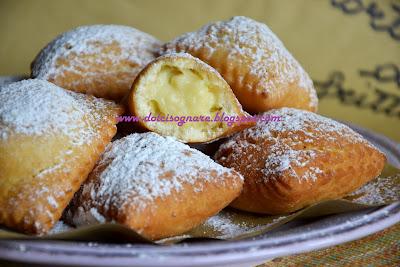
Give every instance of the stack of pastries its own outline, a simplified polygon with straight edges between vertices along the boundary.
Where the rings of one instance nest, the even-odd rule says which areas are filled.
[[[120,223],[153,240],[179,235],[197,226],[229,205],[239,210],[267,214],[280,214],[292,212],[320,201],[341,198],[379,175],[386,161],[384,154],[358,134],[343,124],[316,114],[318,100],[310,77],[267,26],[246,17],[235,17],[229,20],[209,24],[197,31],[185,34],[165,44],[145,33],[127,26],[107,25],[84,26],[62,34],[42,49],[31,65],[31,79],[0,86],[0,224],[27,234],[43,235],[49,232],[61,217],[70,225],[79,226],[102,223]],[[180,126],[175,122],[153,123],[142,120],[132,124],[129,133],[121,132],[116,139],[118,116],[125,114],[141,118],[149,114],[156,116],[215,116],[222,114],[239,118],[257,114],[280,118],[276,121],[233,121],[231,125],[221,121],[190,121]],[[212,158],[197,149],[215,144],[216,150]]]

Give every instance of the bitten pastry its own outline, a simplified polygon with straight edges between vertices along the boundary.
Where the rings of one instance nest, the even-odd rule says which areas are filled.
[[[47,80],[63,88],[78,92],[90,94],[101,97],[118,101],[128,92],[137,73],[149,62],[155,58],[155,54],[159,50],[160,42],[155,38],[145,33],[131,27],[115,25],[93,25],[89,26],[82,26],[60,35],[46,46],[38,55],[32,63],[32,77]]]
[[[47,81],[33,79],[13,83],[0,88],[0,223],[10,228],[31,234],[44,234],[50,230],[59,219],[63,211],[92,169],[95,163],[104,149],[116,132],[116,116],[122,113],[122,107],[112,102],[65,90]]]
[[[245,179],[244,189],[240,196],[232,203],[233,207],[246,211],[271,214],[290,213],[319,201],[340,198],[358,188],[380,174],[386,161],[385,155],[367,141],[363,137],[346,126],[335,121],[310,112],[289,108],[283,108],[264,113],[279,117],[281,121],[274,121],[267,124],[258,122],[256,127],[247,129],[233,137],[221,146],[215,157],[218,162],[227,167],[231,167],[243,175]]]
[[[318,100],[312,81],[300,65],[286,49],[282,43],[266,25],[245,17],[237,16],[228,21],[222,21],[209,24],[195,32],[187,33],[164,45],[162,49],[163,53],[178,52],[186,52],[206,62],[217,70],[229,84],[245,110],[249,112],[256,113],[282,107],[292,107],[316,112]]]
[[[242,176],[233,170],[221,166],[202,153],[170,137],[163,137],[151,132],[140,134],[136,133],[115,141],[109,145],[95,168],[74,198],[66,215],[69,222],[77,226],[97,223],[114,222],[127,226],[148,238],[154,240],[181,234],[196,226],[218,212],[238,196],[242,188],[243,180]]]
[[[186,53],[164,55],[150,63],[138,76],[133,85],[128,98],[128,102],[131,113],[141,118],[140,124],[150,130],[165,135],[173,136],[184,142],[194,143],[211,141],[254,125],[254,122],[245,119],[250,115],[243,111],[241,106],[227,83],[212,67]],[[147,116],[158,117],[165,121],[155,121]]]

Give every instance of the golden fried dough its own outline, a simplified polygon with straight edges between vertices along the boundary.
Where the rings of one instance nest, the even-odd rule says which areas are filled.
[[[26,233],[43,234],[50,230],[59,219],[64,209],[92,169],[95,163],[104,149],[116,132],[116,116],[122,113],[122,108],[112,102],[65,90],[47,81],[33,79],[13,83],[0,88],[0,224]]]
[[[181,234],[193,228],[228,205],[232,200],[238,196],[242,188],[243,178],[237,172],[221,166],[202,153],[170,137],[163,137],[154,133],[135,133],[116,141],[109,145],[87,180],[75,196],[70,208],[66,213],[66,217],[69,222],[77,226],[86,225],[95,223],[114,222],[127,226],[148,238],[154,240]]]
[[[149,62],[154,59],[155,55],[159,48],[161,43],[155,38],[145,33],[133,28],[127,26],[113,25],[91,25],[76,28],[59,36],[42,49],[32,64],[32,77],[48,80],[63,88],[96,96],[119,101],[128,92],[137,73]]]
[[[165,44],[162,49],[163,53],[178,52],[186,52],[199,58],[213,67],[221,74],[231,87],[245,111],[256,113],[282,107],[291,107],[313,111],[316,111],[318,102],[316,92],[308,75],[300,65],[287,50],[279,39],[266,25],[245,17],[238,16],[226,21],[220,21],[206,25],[196,32],[187,33]]]
[[[333,120],[318,115],[311,112],[290,108],[283,108],[264,113],[281,118],[282,121],[258,122],[257,126],[245,130],[235,135],[220,147],[215,156],[216,160],[224,166],[233,168],[244,176],[245,182],[242,194],[232,203],[233,207],[243,210],[260,213],[277,214],[292,212],[319,201],[340,198],[358,188],[380,174],[386,161],[385,155],[367,141],[363,137],[346,126]]]

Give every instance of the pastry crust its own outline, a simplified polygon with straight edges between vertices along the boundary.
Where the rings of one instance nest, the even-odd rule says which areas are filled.
[[[154,117],[162,116],[164,119],[181,117],[184,121],[157,122],[141,119],[139,123],[145,128],[163,135],[173,136],[185,143],[194,143],[209,142],[236,132],[254,125],[253,121],[248,120],[250,115],[243,111],[241,106],[227,83],[212,67],[186,53],[168,54],[158,58],[149,64],[138,76],[133,85],[127,100],[131,113],[140,118],[145,118],[150,114]],[[225,119],[233,119],[234,121],[225,122],[220,120],[223,113]]]
[[[133,134],[118,140],[109,145],[86,182],[75,196],[65,217],[72,224],[77,226],[108,222],[114,222],[127,226],[148,238],[154,240],[181,234],[191,229],[218,212],[238,196],[242,188],[243,182],[241,175],[232,170],[221,166],[204,154],[181,143],[170,137],[163,137],[154,133],[145,133],[141,134]]]
[[[44,80],[26,80],[0,87],[0,224],[30,234],[44,234],[50,230],[59,219],[63,211],[91,170],[102,152],[116,132],[116,116],[122,113],[122,107],[110,101],[101,100],[94,97],[67,91]]]
[[[186,52],[199,58],[213,67],[220,73],[229,84],[245,110],[249,112],[256,113],[282,107],[292,107],[316,112],[318,102],[316,92],[308,75],[300,65],[286,49],[282,43],[266,25],[245,17],[237,16],[228,21],[222,21],[209,24],[195,32],[187,33],[165,44],[162,49],[163,53],[178,52]]]
[[[247,129],[235,135],[220,147],[215,156],[216,160],[224,166],[233,168],[243,175],[245,179],[243,193],[230,205],[236,208],[247,211],[271,214],[279,214],[292,212],[319,201],[340,198],[353,191],[380,174],[384,166],[386,159],[385,155],[367,141],[363,137],[346,126],[335,121],[310,112],[289,108],[283,108],[264,113],[280,117],[282,121],[271,122],[267,124],[260,122],[255,127]]]
[[[42,49],[32,63],[32,77],[47,80],[63,88],[117,101],[121,100],[129,90],[136,75],[147,63],[154,59],[161,44],[157,39],[145,33],[131,27],[116,25],[91,25],[76,28],[59,36]]]

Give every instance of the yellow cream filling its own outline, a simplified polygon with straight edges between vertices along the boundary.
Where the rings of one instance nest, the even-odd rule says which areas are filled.
[[[196,71],[192,69],[178,69],[177,67],[169,66],[163,66],[157,78],[156,82],[151,89],[149,104],[154,112],[161,115],[182,116],[188,116],[213,115],[218,110],[222,108],[218,106],[220,97],[218,88],[214,89],[208,83],[207,79],[205,79]]]
[[[157,79],[148,90],[148,105],[153,116],[193,116],[197,116],[210,117],[211,122],[192,122],[188,121],[180,127],[186,129],[186,134],[195,134],[190,130],[199,130],[205,132],[218,129],[222,130],[222,123],[212,122],[216,113],[222,111],[222,106],[223,92],[211,84],[207,77],[203,77],[199,72],[193,69],[183,69],[172,66],[163,66],[157,75]]]

